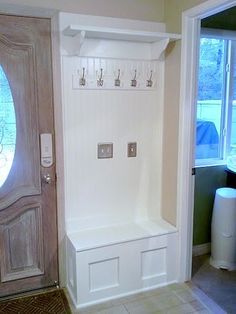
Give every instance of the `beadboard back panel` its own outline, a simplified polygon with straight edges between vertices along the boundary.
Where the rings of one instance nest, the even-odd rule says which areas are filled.
[[[62,64],[63,70],[63,103],[65,156],[66,214],[67,230],[72,232],[82,228],[101,226],[143,219],[159,218],[160,214],[160,208],[162,156],[163,82],[164,62],[121,60],[117,59],[106,61],[99,59],[99,64],[95,67],[97,60],[89,59],[93,66],[93,74],[96,81],[99,69],[104,68],[103,79],[109,81],[114,82],[115,75],[120,66],[123,72],[120,78],[130,82],[136,68],[137,70],[136,82],[146,81],[153,68],[153,85],[150,89],[144,84],[142,89],[140,84],[135,87],[111,89],[102,86],[91,89],[75,87],[75,78],[79,79],[82,67],[87,67],[88,59],[77,57],[68,57],[64,56]],[[103,159],[97,159],[97,143],[113,143],[113,158]],[[137,142],[137,157],[127,158],[127,146],[129,142]]]

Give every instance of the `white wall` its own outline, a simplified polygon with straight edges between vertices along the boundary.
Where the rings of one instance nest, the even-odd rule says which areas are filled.
[[[177,32],[177,33],[181,32],[182,16],[183,11],[187,10],[191,8],[207,1],[208,0],[165,0],[164,3],[164,9],[165,17],[164,19],[167,26],[167,30],[170,32]]]
[[[41,9],[46,11],[52,9],[63,12],[69,12],[92,15],[99,16],[117,17],[122,18],[142,20],[160,22],[164,22],[164,0],[118,0],[66,0],[20,0],[0,0],[0,11],[4,4],[10,9],[15,11],[17,6],[18,11],[22,12],[22,14],[29,9],[19,8],[19,6],[26,6],[34,8],[42,8],[38,11],[42,13]]]

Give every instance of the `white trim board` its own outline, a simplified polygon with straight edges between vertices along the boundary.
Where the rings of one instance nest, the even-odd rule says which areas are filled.
[[[181,68],[180,108],[179,125],[179,129],[178,180],[177,184],[178,188],[177,193],[177,227],[180,231],[179,248],[179,281],[187,281],[191,279],[192,244],[193,226],[193,210],[194,188],[194,178],[191,174],[194,163],[194,149],[193,145],[194,141],[193,131],[195,119],[196,82],[197,76],[198,45],[200,36],[200,19],[212,15],[236,5],[236,0],[208,0],[202,4],[184,12],[182,16],[182,45]]]
[[[201,28],[201,37],[217,38],[221,39],[236,40],[236,35],[235,31],[219,29],[207,28]]]
[[[207,243],[206,243],[198,245],[193,246],[193,248],[192,255],[194,256],[198,256],[207,254],[211,252],[211,243],[209,242]]]

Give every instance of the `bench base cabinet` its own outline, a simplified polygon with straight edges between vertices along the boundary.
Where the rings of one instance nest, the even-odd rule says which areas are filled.
[[[159,286],[163,286],[176,281],[177,277],[177,267],[176,263],[177,257],[177,232],[173,233],[130,241],[94,248],[79,251],[71,240],[69,234],[67,238],[67,287],[71,297],[76,307],[79,308],[124,296],[134,294],[141,291],[150,290]]]

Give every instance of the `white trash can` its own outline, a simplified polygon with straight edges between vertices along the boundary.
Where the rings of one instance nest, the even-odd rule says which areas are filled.
[[[213,212],[212,218],[211,233],[211,253],[210,264],[217,268],[231,270],[236,270],[236,189],[230,188],[220,188],[216,190]]]

